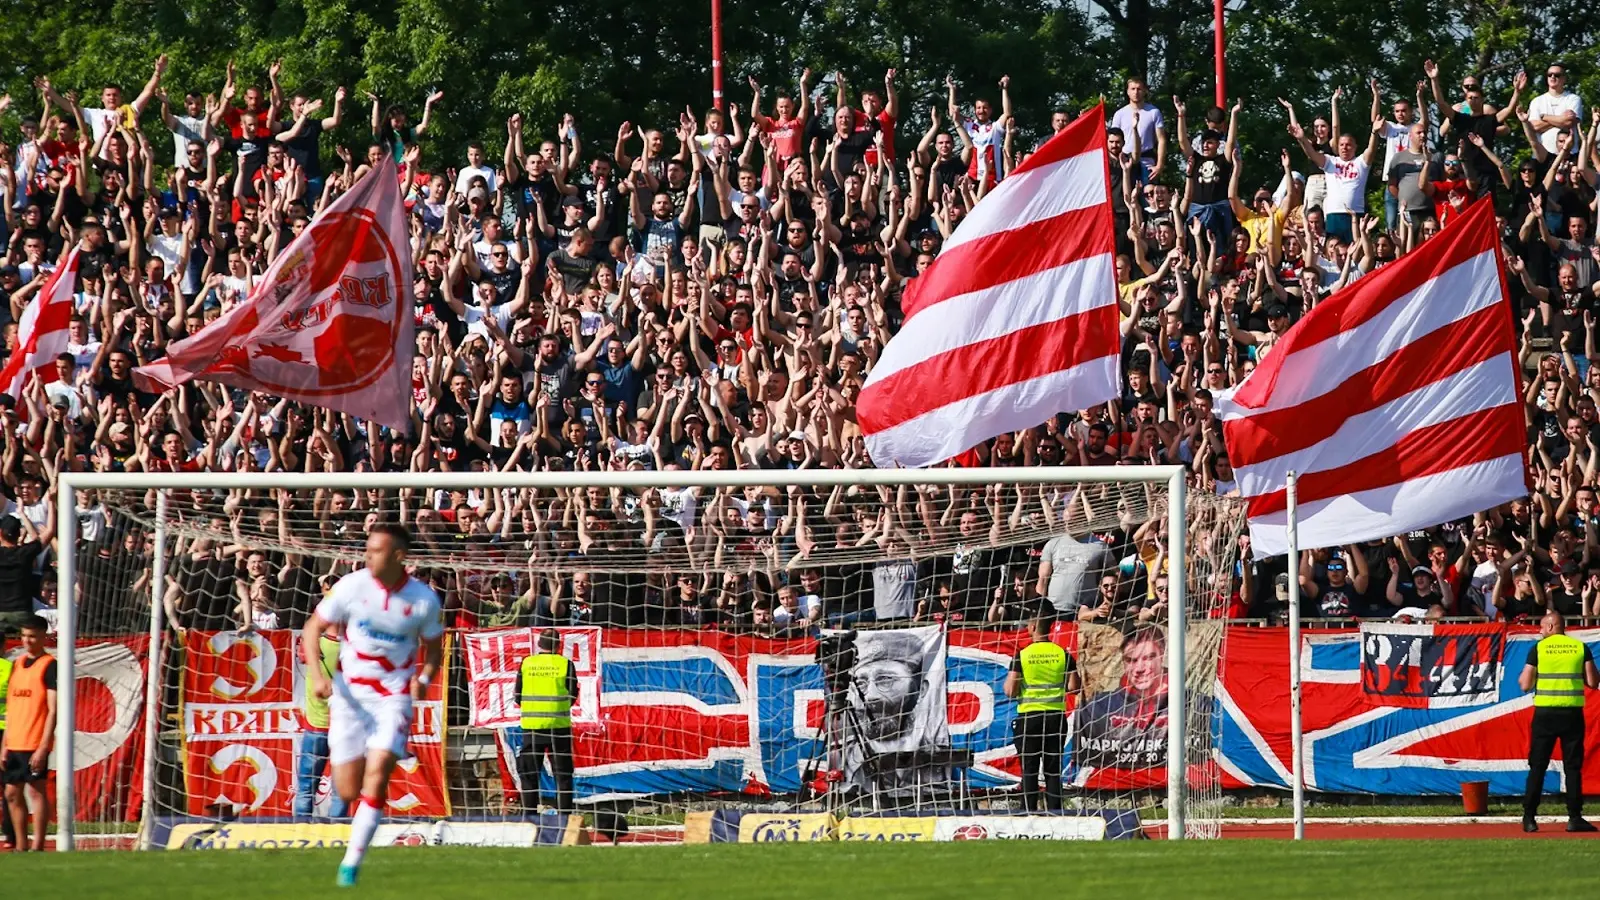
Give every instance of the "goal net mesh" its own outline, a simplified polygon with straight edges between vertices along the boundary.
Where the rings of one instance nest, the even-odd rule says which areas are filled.
[[[167,490],[160,517],[156,490],[79,491],[77,834],[130,835],[143,822],[162,843],[202,840],[226,822],[274,823],[278,838],[317,844],[343,839],[342,810],[329,790],[319,712],[307,699],[297,634],[325,590],[360,565],[366,530],[378,521],[402,521],[413,531],[412,573],[445,601],[446,672],[417,709],[409,758],[397,770],[386,815],[394,828],[444,821],[514,821],[557,802],[551,773],[518,766],[517,670],[541,629],[558,628],[581,685],[574,716],[577,811],[620,814],[634,831],[670,834],[690,811],[905,813],[1022,809],[1005,676],[1036,615],[1054,619],[1052,637],[1074,655],[1085,689],[1070,716],[1062,769],[1067,810],[1136,810],[1149,821],[1167,804],[1167,498],[1164,484],[1131,483],[679,488],[665,482],[653,488]],[[1221,804],[1214,688],[1243,512],[1237,501],[1192,493],[1187,500],[1186,835],[1216,836]],[[143,718],[153,711],[156,728],[149,804],[145,802]],[[166,626],[155,647],[147,639],[156,577]],[[818,664],[818,640],[850,648],[833,666]],[[165,532],[164,572],[156,573],[154,537],[159,518]]]

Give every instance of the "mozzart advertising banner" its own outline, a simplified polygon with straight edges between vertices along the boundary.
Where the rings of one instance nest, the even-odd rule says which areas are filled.
[[[1486,625],[1367,626],[1360,632],[1307,632],[1302,657],[1305,776],[1310,790],[1401,795],[1457,794],[1463,781],[1489,781],[1491,794],[1516,795],[1523,791],[1533,696],[1521,692],[1516,680],[1539,637],[1535,628]],[[1217,700],[1222,712],[1220,751],[1225,785],[1289,785],[1291,760],[1287,631],[1280,629],[1232,628],[1228,636]],[[1588,746],[1600,744],[1600,693],[1588,694]],[[1574,629],[1568,632],[1600,653],[1600,629]],[[1600,784],[1600,753],[1585,758],[1585,782]],[[1559,765],[1547,775],[1546,790],[1560,790]]]
[[[218,807],[233,808],[243,817],[291,815],[296,788],[295,763],[302,726],[306,687],[296,631],[245,632],[190,632],[186,633],[182,691],[183,759],[189,815],[213,815]],[[415,707],[410,746],[412,758],[399,763],[391,783],[387,808],[388,814],[437,817],[449,814],[443,764],[445,725],[442,699],[446,687],[441,679]]]

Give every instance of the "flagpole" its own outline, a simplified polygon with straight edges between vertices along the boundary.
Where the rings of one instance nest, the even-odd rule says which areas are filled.
[[[1297,529],[1297,474],[1292,470],[1287,473],[1286,496],[1287,517],[1289,634],[1290,652],[1290,686],[1294,840],[1304,840],[1305,830],[1301,671],[1301,622],[1299,572],[1300,566]]]

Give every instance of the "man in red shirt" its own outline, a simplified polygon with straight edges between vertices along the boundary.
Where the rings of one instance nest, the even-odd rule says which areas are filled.
[[[797,110],[793,99],[780,95],[775,102],[776,120],[760,113],[761,87],[753,76],[748,80],[753,92],[751,111],[753,127],[771,135],[779,169],[785,167],[791,159],[802,156],[803,150],[805,127],[810,115],[808,82],[812,71],[808,68],[803,71],[799,81],[800,104]]]
[[[281,60],[273,63],[269,70],[269,79],[273,87],[273,103],[269,105],[261,89],[255,86],[246,87],[243,92],[244,106],[234,107],[231,102],[237,91],[233,62],[229,62],[222,94],[222,105],[220,109],[221,125],[225,126],[235,139],[245,139],[245,125],[251,125],[251,137],[263,139],[270,137],[277,118],[278,98],[282,92],[277,86],[277,77],[281,67]],[[252,113],[251,121],[247,123],[242,121],[243,113]]]
[[[883,93],[873,90],[863,91],[860,98],[861,109],[855,112],[855,132],[877,130],[883,134],[882,146],[890,164],[895,160],[894,137],[898,114],[898,100],[894,85],[896,70],[891,68],[885,73]],[[878,165],[878,148],[875,144],[866,149],[864,158],[867,165],[872,168]],[[843,74],[837,74],[838,104],[842,109],[846,104],[845,96],[846,86]]]

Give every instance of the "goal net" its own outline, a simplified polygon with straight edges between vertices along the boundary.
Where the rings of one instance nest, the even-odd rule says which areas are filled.
[[[326,773],[326,712],[307,698],[297,633],[326,589],[360,565],[366,530],[378,521],[404,522],[415,535],[409,565],[445,601],[446,670],[417,708],[410,750],[392,782],[381,842],[527,843],[526,821],[557,802],[551,772],[519,764],[518,669],[542,630],[556,628],[581,688],[574,709],[575,807],[608,838],[675,839],[694,815],[830,814],[830,835],[858,817],[1023,811],[1007,675],[1035,617],[1051,619],[1051,639],[1071,652],[1083,682],[1064,735],[1062,807],[1069,813],[1171,820],[1186,837],[1216,836],[1221,796],[1212,695],[1243,514],[1236,501],[1172,491],[1171,470],[1113,469],[645,472],[437,475],[67,476],[59,545],[78,548],[65,568],[58,637],[76,649],[72,786],[57,793],[80,846],[313,846],[342,842],[347,830]]]

